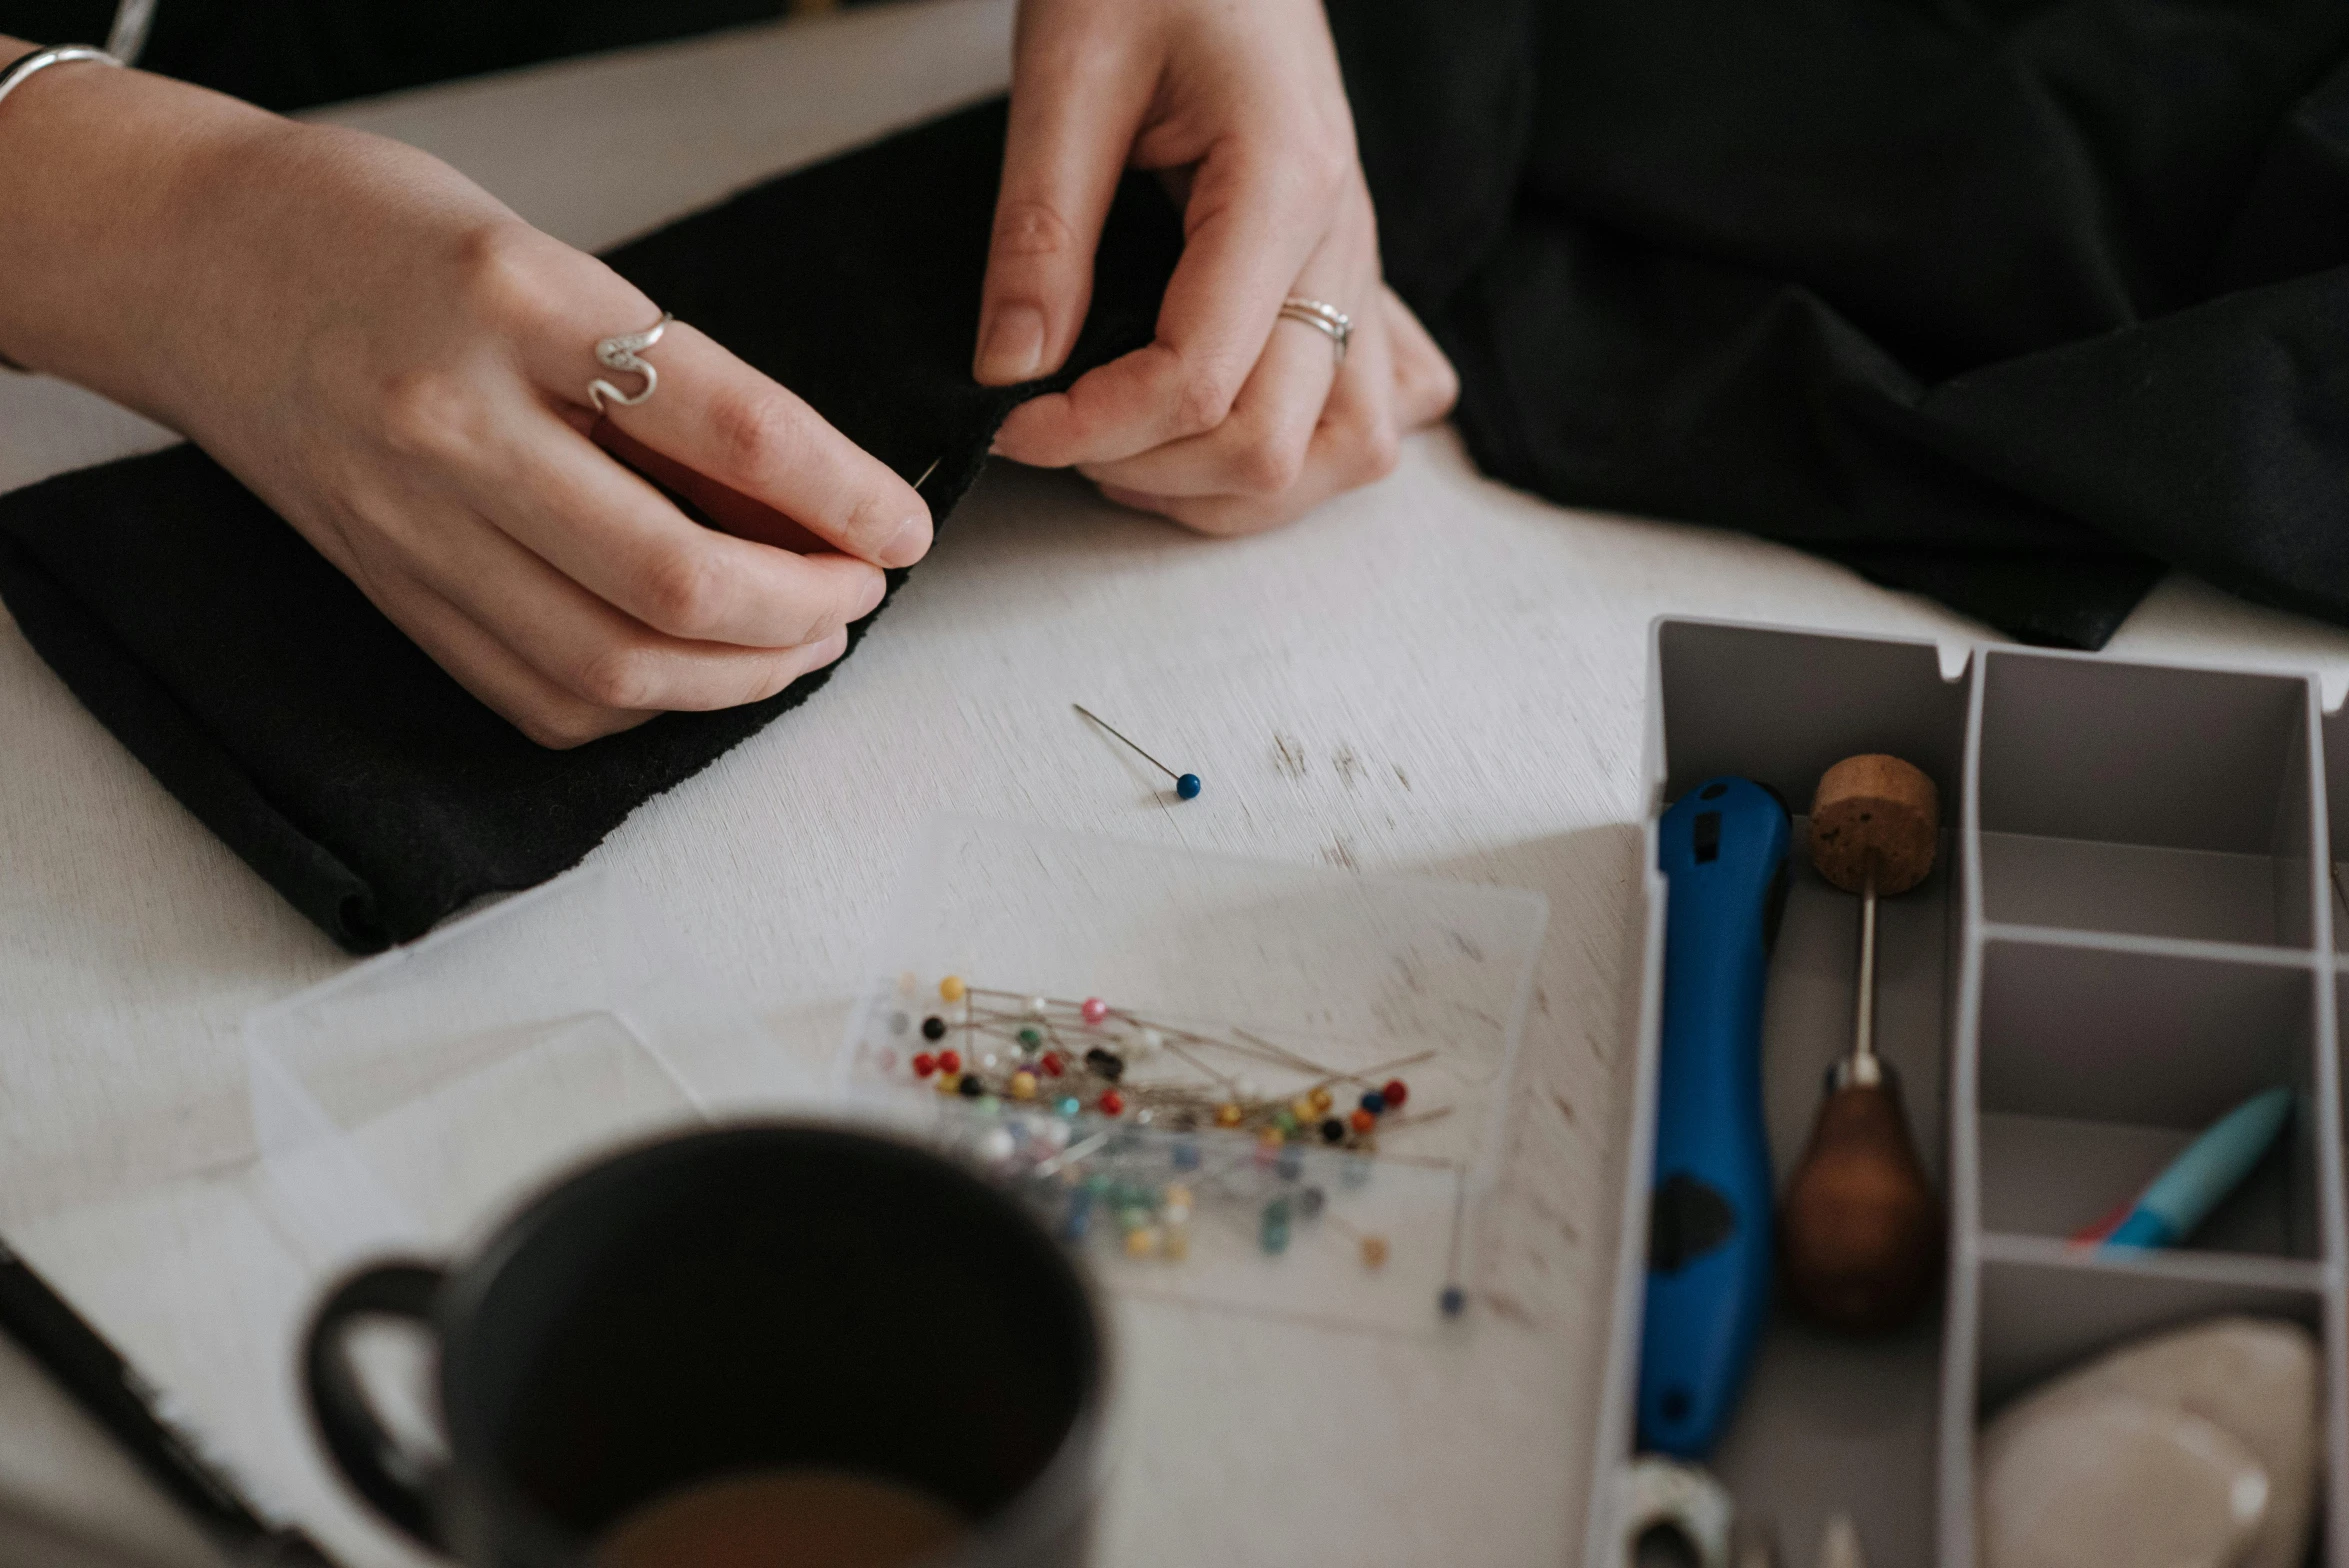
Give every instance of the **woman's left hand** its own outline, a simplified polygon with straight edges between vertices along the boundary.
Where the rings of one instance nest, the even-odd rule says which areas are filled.
[[[985,288],[976,377],[1003,386],[1049,374],[1067,359],[1089,303],[1094,251],[1119,179],[1128,166],[1161,172],[1184,206],[1185,247],[1162,304],[1154,342],[1014,411],[996,440],[999,453],[1036,466],[1077,466],[1112,499],[1220,535],[1272,527],[1392,469],[1401,435],[1443,418],[1458,393],[1453,369],[1408,308],[1383,284],[1374,213],[1321,0],[1023,0],[1019,16],[1006,161]],[[1353,320],[1342,363],[1328,334],[1279,314],[1289,296],[1331,303]]]

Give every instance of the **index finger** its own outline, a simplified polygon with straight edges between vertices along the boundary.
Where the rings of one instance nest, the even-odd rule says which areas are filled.
[[[1340,184],[1321,162],[1269,136],[1255,145],[1218,144],[1194,178],[1185,217],[1186,245],[1166,291],[1153,343],[1084,375],[1064,394],[1038,397],[1013,412],[997,438],[996,449],[1018,461],[1049,467],[1116,461],[1215,428],[1225,418],[1263,351],[1292,285],[1329,230]]]

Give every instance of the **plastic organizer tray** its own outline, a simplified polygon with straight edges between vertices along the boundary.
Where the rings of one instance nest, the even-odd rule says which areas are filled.
[[[1789,1563],[1808,1563],[1831,1512],[1853,1516],[1872,1568],[1974,1565],[1974,1454],[1979,1422],[2016,1393],[2129,1337],[2224,1311],[2292,1317],[2318,1333],[2326,1357],[2324,1513],[2311,1561],[2349,1562],[2349,1461],[2340,1080],[2343,926],[2330,884],[2328,846],[2349,834],[2349,716],[2324,714],[2313,677],[2153,665],[2003,646],[1979,646],[1950,678],[1934,645],[1665,619],[1652,630],[1644,1002],[1585,1565],[1608,1568],[1621,1559],[1613,1502],[1620,1465],[1631,1455],[1658,1065],[1664,898],[1653,824],[1667,804],[1708,775],[1734,771],[1772,785],[1801,813],[1825,768],[1855,752],[1894,752],[1930,774],[1943,796],[1943,850],[1927,882],[1880,907],[1878,1046],[1901,1074],[1911,1129],[1949,1211],[1949,1271],[1940,1308],[1888,1341],[1840,1340],[1779,1314],[1770,1324],[1736,1416],[1708,1464],[1740,1503],[1773,1520]],[[1771,962],[1764,1031],[1765,1100],[1775,1172],[1782,1183],[1806,1142],[1827,1065],[1849,1047],[1857,906],[1811,870],[1796,816],[1790,894]],[[2064,1239],[2127,1199],[2200,1129],[2252,1092],[2282,1082],[2299,1092],[2290,1130],[2242,1188],[2181,1249],[2121,1255],[2072,1249]]]

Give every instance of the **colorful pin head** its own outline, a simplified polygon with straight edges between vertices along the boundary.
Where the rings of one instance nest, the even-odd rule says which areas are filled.
[[[1180,800],[1187,801],[1195,798],[1201,793],[1202,783],[1198,775],[1191,773],[1178,774],[1127,737],[1081,705],[1072,704],[1076,712],[1112,736],[1174,781],[1176,797]]]
[[[884,1072],[926,1082],[975,1123],[965,1146],[1002,1179],[1037,1187],[1055,1206],[1053,1220],[1070,1243],[1084,1244],[1095,1208],[1114,1218],[1113,1244],[1132,1258],[1179,1260],[1188,1255],[1194,1198],[1179,1181],[1206,1181],[1209,1202],[1239,1200],[1252,1211],[1256,1244],[1267,1254],[1323,1246],[1312,1238],[1333,1232],[1373,1272],[1389,1262],[1389,1240],[1351,1224],[1331,1194],[1358,1192],[1368,1182],[1380,1129],[1439,1119],[1446,1107],[1395,1117],[1410,1093],[1403,1079],[1374,1076],[1436,1056],[1432,1050],[1353,1071],[1313,1060],[1291,1047],[1238,1029],[1203,1031],[1150,1022],[1091,994],[1080,1000],[975,985],[951,975],[936,982],[937,1013],[917,1006],[871,1014],[877,1037],[907,1039],[921,1050],[877,1044],[873,1058]],[[1452,1267],[1437,1304],[1445,1316],[1459,1316],[1467,1306],[1458,1271],[1459,1211],[1455,1203]],[[1252,1151],[1211,1152],[1191,1134],[1214,1126],[1245,1135]],[[897,979],[897,995],[918,999],[923,983],[910,972]]]

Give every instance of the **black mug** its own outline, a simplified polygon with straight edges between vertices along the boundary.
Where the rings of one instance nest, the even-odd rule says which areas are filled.
[[[1071,1259],[1013,1199],[944,1158],[887,1138],[814,1125],[767,1124],[698,1132],[635,1148],[576,1173],[522,1208],[470,1259],[450,1267],[401,1261],[368,1267],[329,1293],[310,1327],[303,1360],[310,1408],[324,1446],[358,1493],[410,1537],[473,1568],[563,1568],[590,1563],[650,1505],[739,1477],[858,1476],[935,1501],[958,1526],[950,1540],[910,1559],[935,1568],[1073,1568],[1087,1558],[1106,1390],[1106,1342],[1089,1288]],[[355,1324],[386,1317],[422,1324],[438,1347],[437,1393],[448,1458],[425,1472],[392,1438],[368,1400],[349,1351]]]

